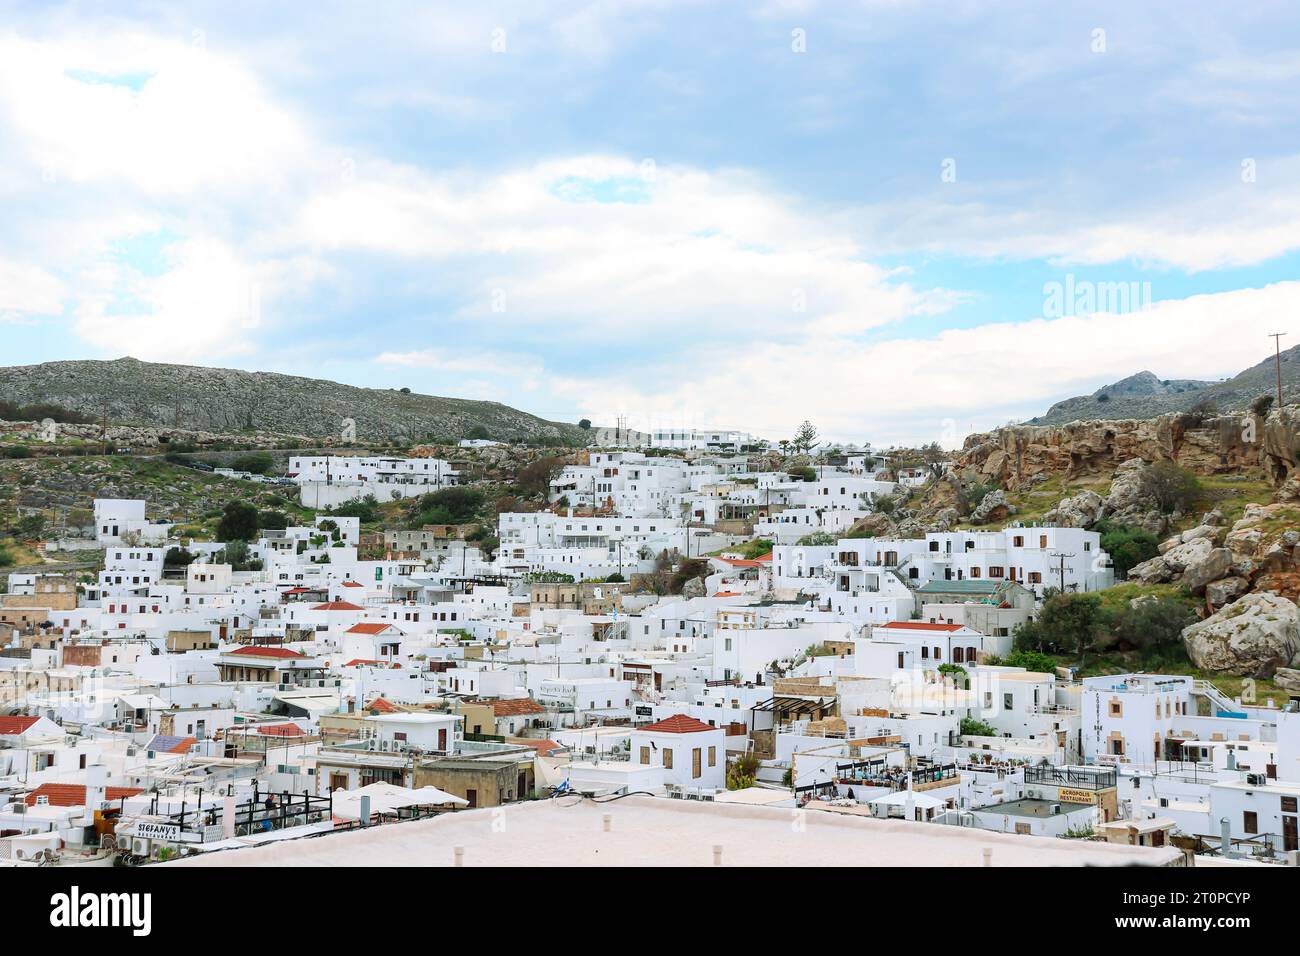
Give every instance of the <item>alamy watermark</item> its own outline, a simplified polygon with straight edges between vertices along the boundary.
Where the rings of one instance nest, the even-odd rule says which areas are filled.
[[[1148,311],[1152,304],[1150,281],[1108,282],[1096,282],[1089,280],[1079,280],[1071,273],[1066,275],[1064,282],[1050,281],[1043,285],[1043,317],[1051,319],[1100,313],[1119,314]]]

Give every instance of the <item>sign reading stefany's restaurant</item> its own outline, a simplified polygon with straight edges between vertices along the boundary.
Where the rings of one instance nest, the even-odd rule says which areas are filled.
[[[131,835],[145,839],[179,842],[185,838],[179,825],[168,824],[146,821],[138,821],[129,831]]]

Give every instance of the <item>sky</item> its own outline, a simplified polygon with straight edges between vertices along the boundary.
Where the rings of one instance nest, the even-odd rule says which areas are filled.
[[[965,434],[1040,414],[1052,403],[1148,368],[1163,378],[1224,379],[1272,354],[1272,331],[1300,344],[1300,7],[1274,3],[1093,3],[843,0],[401,3],[275,5],[224,3],[0,4],[0,365],[118,356],[322,377],[357,385],[499,401],[554,420],[610,425],[738,428],[777,441],[809,419],[831,441],[959,446]]]

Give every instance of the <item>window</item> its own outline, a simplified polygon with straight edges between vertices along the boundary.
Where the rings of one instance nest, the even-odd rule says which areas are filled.
[[[702,772],[701,768],[702,752],[700,748],[694,748],[692,752],[692,778],[699,778]]]
[[[1258,830],[1257,815],[1255,811],[1243,811],[1243,828],[1245,833],[1250,834],[1257,834]]]
[[[673,769],[673,751],[669,748],[664,748],[662,754],[663,766],[667,769]]]
[[[640,763],[647,766],[650,762],[650,749],[647,745],[640,748]]]
[[[1280,798],[1281,802],[1281,811],[1288,813],[1297,813],[1297,796],[1284,796]]]
[[[708,749],[708,767],[716,767],[716,747],[711,745]],[[1290,798],[1293,804],[1292,809],[1294,812],[1294,806],[1295,798]]]

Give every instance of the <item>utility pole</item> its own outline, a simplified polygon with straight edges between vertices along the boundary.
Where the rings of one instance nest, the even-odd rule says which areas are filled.
[[[1065,593],[1065,574],[1066,570],[1074,570],[1071,568],[1067,568],[1065,564],[1065,559],[1075,557],[1074,553],[1053,552],[1050,557],[1059,559],[1059,588],[1061,593]]]
[[[1280,411],[1283,405],[1283,398],[1282,377],[1280,361],[1280,338],[1288,333],[1272,333],[1270,334],[1275,340],[1275,354],[1276,376],[1277,398],[1277,407]]]

